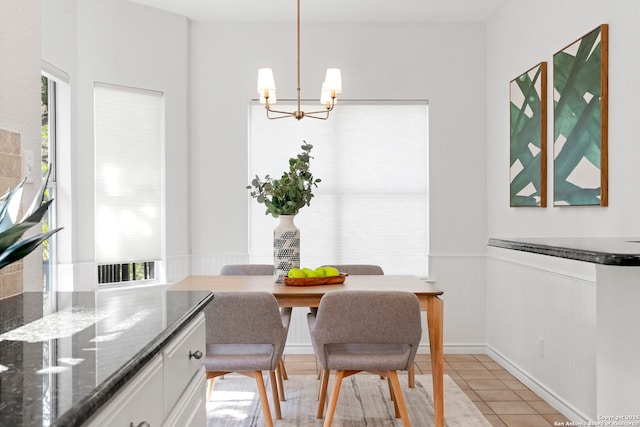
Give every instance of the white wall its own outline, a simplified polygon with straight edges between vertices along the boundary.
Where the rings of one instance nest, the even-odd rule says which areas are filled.
[[[520,379],[526,385],[572,420],[596,419],[596,391],[597,309],[596,291],[597,287],[596,270],[594,264],[496,248],[490,248],[487,264],[487,340],[489,354]]]
[[[640,174],[637,164],[640,157],[639,131],[637,124],[637,102],[634,95],[640,90],[640,80],[633,78],[640,70],[640,57],[634,53],[633,43],[640,38],[640,28],[637,24],[640,14],[640,3],[634,0],[607,2],[596,0],[541,0],[534,3],[508,1],[487,25],[487,161],[488,229],[490,237],[567,236],[621,236],[640,235],[640,194],[637,190]],[[553,166],[552,162],[553,122],[552,94],[553,54],[604,22],[609,24],[609,204],[607,208],[596,207],[553,207]],[[509,81],[541,61],[547,61],[549,69],[548,92],[548,209],[509,208]]]
[[[635,0],[604,2],[597,0],[541,0],[537,2],[506,1],[487,24],[487,183],[487,227],[489,237],[600,236],[640,236],[640,196],[636,188],[640,178],[640,170],[637,166],[640,155],[636,94],[640,89],[640,82],[633,77],[640,71],[640,60],[633,43],[640,39],[640,4]],[[597,419],[596,371],[597,343],[596,317],[598,286],[595,265],[490,248],[487,265],[487,343],[492,354],[517,374],[522,381],[575,420]],[[609,23],[609,207],[553,207],[553,54],[603,23]],[[548,208],[509,208],[509,82],[542,60],[548,63]],[[545,341],[544,356],[540,355],[539,338]]]
[[[180,94],[166,116],[173,121],[174,143],[167,152],[168,188],[168,233],[167,250],[180,259],[191,257],[197,273],[216,273],[220,261],[247,257],[247,147],[247,101],[255,96],[257,68],[267,65],[275,69],[281,99],[295,97],[295,27],[293,23],[251,24],[193,23],[189,36],[182,32],[189,25],[178,17],[123,2],[60,0],[53,11],[51,2],[43,1],[43,6],[61,26],[44,26],[43,58],[69,74],[72,85],[72,148],[68,163],[73,169],[69,177],[73,188],[73,226],[75,235],[69,260],[75,270],[93,271],[93,150],[91,89],[94,80],[154,88]],[[486,240],[485,219],[485,140],[485,93],[484,24],[325,24],[303,24],[302,77],[304,97],[314,98],[328,65],[343,68],[344,99],[428,99],[430,104],[430,252],[435,255],[451,257],[482,256]],[[183,64],[191,54],[191,74],[185,76]],[[438,267],[431,264],[431,274],[444,279],[449,273],[438,274]],[[190,88],[191,103],[185,106],[184,89]],[[484,282],[474,276],[473,286],[483,290]],[[182,129],[190,112],[190,129]],[[75,281],[84,274],[74,272]]]
[[[73,190],[71,227],[75,234],[69,253],[62,254],[60,270],[66,273],[65,283],[60,283],[61,288],[69,288],[72,280],[74,289],[95,288],[94,238],[94,216],[93,107],[93,85],[95,81],[162,91],[165,96],[166,126],[166,254],[169,265],[189,255],[189,145],[189,73],[189,23],[187,18],[119,0],[105,1],[91,0],[63,0],[55,2],[43,0],[43,27],[47,32],[43,34],[43,59],[70,75],[72,121],[70,158],[60,159],[71,168],[68,184]],[[167,273],[169,280],[179,279],[182,274],[175,278],[170,268]],[[57,24],[52,26],[49,19]]]
[[[29,0],[19,1],[0,1],[0,127],[21,134],[23,172],[24,168],[25,149],[32,151],[36,160],[41,146],[40,85],[40,0]],[[24,290],[42,290],[42,251],[40,246],[24,259]],[[40,182],[36,173],[33,183],[25,184],[23,196],[23,209],[28,207],[39,188]],[[27,232],[25,236],[36,233],[36,227]],[[7,189],[0,189],[3,194]]]
[[[430,115],[430,169],[431,213],[430,248],[432,253],[458,254],[483,253],[486,240],[485,224],[485,124],[485,85],[484,24],[323,24],[302,22],[302,97],[312,99],[317,97],[325,69],[330,66],[343,68],[343,99],[428,99]],[[296,79],[295,23],[243,24],[197,23],[192,24],[192,175],[193,179],[192,220],[192,253],[198,256],[246,255],[247,251],[247,143],[247,101],[256,97],[257,68],[267,66],[274,69],[279,98],[295,98]]]
[[[485,139],[485,24],[430,24],[426,23],[380,24],[305,23],[303,17],[301,57],[302,98],[317,98],[326,67],[334,66],[343,69],[343,99],[428,99],[430,116],[429,178],[430,182],[429,274],[445,292],[445,342],[449,352],[484,351],[485,333],[484,327],[485,309],[483,302],[485,293],[484,258],[486,240]],[[252,203],[245,188],[249,181],[247,166],[247,120],[248,100],[256,97],[257,70],[261,67],[273,67],[280,99],[295,98],[296,76],[295,23],[197,23],[192,24],[191,103],[192,183],[191,215],[192,233],[192,274],[218,274],[220,265],[226,262],[247,262],[247,203]],[[312,351],[303,318],[294,313],[294,323],[289,335],[288,346]],[[333,114],[340,114],[339,104]],[[298,125],[306,126],[304,118]]]

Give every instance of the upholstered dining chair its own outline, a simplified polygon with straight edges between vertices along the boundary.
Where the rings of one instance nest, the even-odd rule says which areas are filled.
[[[209,400],[213,387],[214,378],[234,372],[255,377],[266,426],[273,427],[273,423],[262,371],[268,371],[272,392],[272,397],[276,419],[282,418],[275,375],[275,371],[283,354],[287,333],[287,327],[284,323],[275,297],[267,292],[240,292],[236,293],[217,293],[205,309],[206,329],[206,353],[204,365],[209,386],[206,399]]]
[[[384,271],[380,266],[372,264],[339,264],[337,265],[332,265],[336,268],[342,273],[353,275],[384,275]],[[408,383],[409,387],[413,388],[415,383],[415,366],[416,365],[412,364],[408,371]],[[313,309],[310,311],[315,312],[315,310]]]
[[[274,268],[273,264],[228,264],[230,265],[225,265],[221,268],[220,275],[274,275]],[[276,372],[276,376],[279,390],[280,400],[285,401],[285,397],[283,381],[287,379],[287,372],[283,361],[281,358]],[[286,321],[287,331],[289,326],[289,320],[291,319],[292,307],[285,307],[281,309],[283,321]]]
[[[336,371],[335,380],[324,422],[325,427],[331,426],[335,412],[341,385],[343,378],[364,371],[372,372],[387,378],[397,418],[401,418],[404,426],[411,426],[397,374],[397,370],[406,370],[412,365],[422,334],[420,309],[418,299],[414,293],[399,291],[336,291],[325,294],[320,301],[317,314],[308,313],[308,325],[315,353],[322,370],[321,386],[317,414],[317,418],[322,418],[324,409],[330,371]]]
[[[345,273],[351,275],[384,275],[384,270],[379,265],[369,264],[334,264],[333,266],[338,269],[341,273]],[[414,387],[415,381],[415,366],[413,363],[408,371],[408,384],[410,388]],[[312,313],[317,313],[317,308],[309,308]],[[317,374],[321,377],[321,371]]]
[[[221,268],[220,275],[274,275],[274,268],[273,264],[231,264],[229,265],[225,265]]]
[[[384,273],[383,269],[379,265],[361,264],[340,264],[336,265],[331,265],[336,268],[342,273],[354,275],[383,275]]]

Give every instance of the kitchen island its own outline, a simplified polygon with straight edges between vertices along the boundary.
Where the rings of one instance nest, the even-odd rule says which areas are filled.
[[[208,292],[172,291],[163,286],[125,290],[103,290],[96,292],[25,293],[0,301],[0,426],[76,426],[96,424],[109,425],[109,420],[130,415],[122,411],[117,398],[135,382],[139,382],[140,372],[153,365],[152,381],[143,380],[144,384],[159,384],[160,398],[153,402],[155,415],[164,421],[169,416],[189,381],[195,382],[201,364],[199,351],[204,351],[204,326],[202,310],[214,296]],[[189,375],[184,384],[165,381],[173,368],[170,362],[179,365],[189,364]],[[131,420],[136,426],[148,420]],[[177,345],[198,347],[191,350]]]
[[[538,337],[538,357],[525,353],[521,356],[503,340],[500,345],[504,353],[515,354],[515,363],[524,366],[562,400],[567,401],[597,425],[619,425],[640,426],[640,401],[638,389],[640,382],[640,314],[640,238],[495,238],[489,239],[490,255],[496,261],[492,263],[489,287],[500,281],[493,295],[508,294],[510,298],[501,301],[503,311],[512,309],[508,304],[520,304],[515,299],[523,298],[522,308],[533,307],[527,318],[521,320],[533,337]],[[583,381],[582,385],[571,386],[578,381]],[[544,337],[550,343],[544,348]],[[556,380],[560,375],[567,381]],[[519,318],[513,315],[508,321]]]

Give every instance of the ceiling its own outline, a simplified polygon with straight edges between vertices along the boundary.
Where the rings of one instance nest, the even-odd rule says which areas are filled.
[[[501,4],[509,0],[301,0],[301,21],[332,22],[485,22]],[[296,17],[296,0],[129,0],[133,2],[182,15],[194,21],[241,22],[275,22],[294,21]]]

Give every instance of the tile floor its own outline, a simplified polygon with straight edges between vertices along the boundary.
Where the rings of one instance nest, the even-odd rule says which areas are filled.
[[[498,427],[547,427],[554,426],[554,422],[565,422],[569,420],[534,393],[487,355],[452,354],[445,356],[445,373],[450,376],[475,404],[493,426]],[[316,374],[315,356],[311,355],[285,355],[285,362],[288,375],[302,374]],[[416,358],[416,374],[427,374],[431,372],[430,358],[428,354],[419,354]]]

